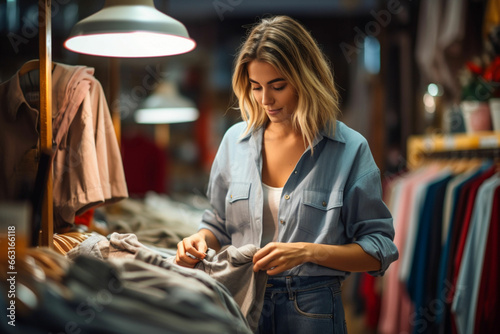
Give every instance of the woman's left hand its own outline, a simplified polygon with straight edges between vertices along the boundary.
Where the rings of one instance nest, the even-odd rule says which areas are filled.
[[[268,275],[275,275],[292,268],[305,262],[307,262],[308,254],[308,250],[307,243],[287,243],[271,242],[261,249],[257,251],[253,258],[254,267],[253,268],[254,272],[261,270],[266,271]]]

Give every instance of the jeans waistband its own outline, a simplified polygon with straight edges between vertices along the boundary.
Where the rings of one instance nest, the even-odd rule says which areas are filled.
[[[300,291],[312,289],[324,286],[337,286],[339,289],[341,284],[341,279],[336,276],[288,276],[284,277],[269,277],[267,281],[266,287],[266,291],[274,291],[276,292],[280,290],[284,292],[287,291]]]

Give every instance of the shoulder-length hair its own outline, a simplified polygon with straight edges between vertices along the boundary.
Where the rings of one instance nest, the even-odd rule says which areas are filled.
[[[296,91],[298,96],[298,104],[296,112],[292,115],[292,122],[294,129],[300,131],[308,144],[312,149],[312,142],[321,129],[329,125],[334,132],[339,108],[339,95],[334,83],[333,75],[327,59],[309,32],[298,22],[287,16],[276,16],[269,18],[264,18],[251,29],[244,43],[240,46],[235,63],[235,68],[232,80],[232,86],[238,102],[242,117],[247,123],[246,133],[251,130],[265,125],[268,120],[267,116],[253,96],[248,76],[248,64],[254,60],[268,63],[273,66]]]

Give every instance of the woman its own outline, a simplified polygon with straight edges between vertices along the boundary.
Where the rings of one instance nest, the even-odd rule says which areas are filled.
[[[176,263],[192,268],[204,255],[208,247],[217,250],[228,244],[239,246],[254,244],[262,248],[253,256],[254,271],[265,270],[269,276],[264,307],[259,326],[260,333],[345,333],[345,323],[339,285],[350,272],[366,271],[380,276],[399,255],[393,241],[392,217],[381,199],[380,175],[365,138],[337,120],[338,108],[338,95],[328,63],[312,37],[297,21],[285,16],[264,19],[253,27],[239,51],[233,77],[233,89],[238,99],[243,121],[230,128],[225,135],[213,164],[207,193],[213,208],[204,214],[199,232],[178,243]]]

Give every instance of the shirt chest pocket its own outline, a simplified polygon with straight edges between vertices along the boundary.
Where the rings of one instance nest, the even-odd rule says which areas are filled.
[[[249,201],[251,184],[242,182],[235,182],[230,185],[226,198],[226,223],[230,229],[231,226],[236,227],[250,223],[250,205]]]
[[[340,215],[343,204],[343,191],[341,190],[328,191],[308,190],[304,190],[302,200],[302,205],[300,206],[301,214],[300,213],[301,220],[299,223],[299,229],[314,235],[317,236],[322,233],[329,232],[334,232],[337,228],[340,222]]]

